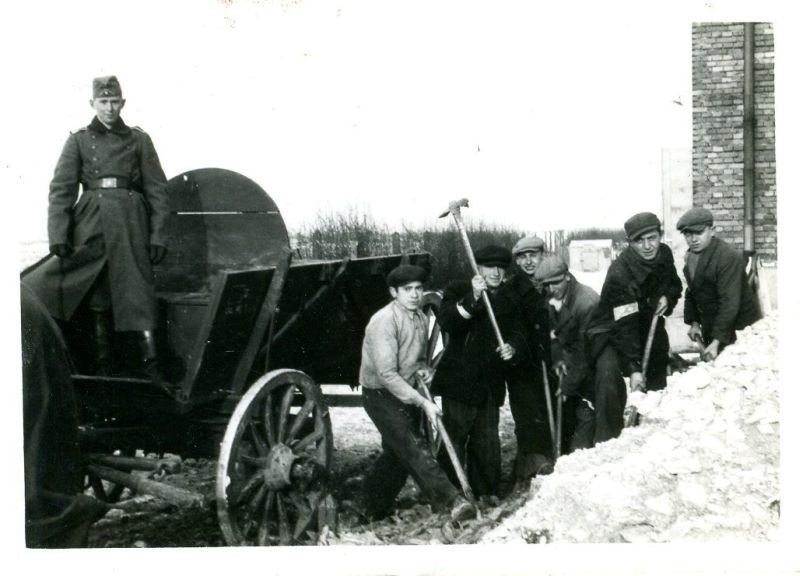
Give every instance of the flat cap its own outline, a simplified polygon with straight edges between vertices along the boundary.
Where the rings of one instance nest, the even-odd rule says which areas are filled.
[[[537,267],[534,274],[534,279],[538,282],[545,283],[556,282],[562,280],[568,272],[568,266],[563,257],[557,254],[552,254],[544,257],[541,262]]]
[[[708,226],[713,226],[713,214],[708,210],[701,207],[693,207],[680,217],[677,223],[677,229],[681,232],[702,232]]]
[[[532,251],[543,251],[545,247],[545,243],[544,240],[534,235],[530,235],[522,238],[515,244],[512,250],[512,254],[515,256],[522,253]]]
[[[635,240],[640,236],[648,232],[655,230],[660,230],[661,226],[661,222],[655,214],[648,212],[641,212],[631,217],[625,222],[624,227],[628,240]]]
[[[93,81],[93,98],[108,97],[122,97],[122,92],[120,84],[116,76],[111,76],[107,76],[95,78]]]
[[[392,287],[396,288],[411,282],[419,281],[424,283],[428,278],[428,271],[420,266],[412,265],[399,265],[388,273],[387,278],[387,283]]]
[[[506,269],[511,263],[512,256],[510,251],[506,248],[495,245],[488,245],[477,249],[474,253],[475,259],[477,264],[487,266],[498,266]]]

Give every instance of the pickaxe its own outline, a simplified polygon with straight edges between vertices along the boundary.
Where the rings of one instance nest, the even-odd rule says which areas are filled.
[[[472,270],[475,275],[480,274],[461,216],[461,208],[469,206],[468,199],[464,198],[456,201],[450,202],[448,210],[441,214],[438,218],[443,218],[452,215],[458,229]],[[492,307],[487,292],[483,291],[482,298],[484,303],[499,346],[503,346],[504,342]]]

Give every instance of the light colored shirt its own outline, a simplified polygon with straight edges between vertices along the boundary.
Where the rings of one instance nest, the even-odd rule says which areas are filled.
[[[418,406],[422,405],[424,399],[413,387],[415,371],[426,366],[427,334],[426,316],[419,310],[413,312],[392,301],[373,315],[366,328],[363,344],[359,381],[364,388],[375,389],[384,388],[404,403]]]

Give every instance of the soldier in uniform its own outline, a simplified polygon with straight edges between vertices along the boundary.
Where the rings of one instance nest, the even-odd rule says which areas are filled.
[[[645,212],[629,217],[624,226],[629,244],[610,266],[601,291],[600,300],[587,330],[591,356],[595,370],[595,441],[600,442],[619,436],[623,426],[623,413],[627,398],[623,376],[630,376],[630,390],[657,390],[665,388],[669,349],[669,341],[663,316],[671,314],[682,293],[682,285],[677,273],[670,248],[661,241],[662,232],[661,223],[655,214]],[[646,373],[643,368],[643,356],[653,316],[658,317]]]
[[[70,320],[83,302],[92,310],[95,337],[96,373],[107,375],[110,370],[111,339],[114,331],[134,331],[140,333],[141,351],[146,373],[160,381],[153,336],[156,320],[152,265],[161,261],[166,255],[168,206],[166,192],[166,179],[150,137],[142,129],[127,126],[119,115],[125,104],[120,84],[114,75],[94,79],[91,106],[96,114],[90,124],[70,134],[56,166],[49,193],[48,229],[51,259],[26,276],[25,283],[32,288],[54,318],[65,322]]]
[[[677,228],[684,236],[689,247],[685,260],[684,273],[687,285],[684,313],[684,322],[690,326],[689,337],[703,345],[703,360],[713,360],[728,345],[736,340],[735,332],[744,328],[759,319],[760,315],[756,300],[747,282],[743,255],[724,241],[715,237],[712,213],[705,208],[695,207],[686,212],[678,221]]]

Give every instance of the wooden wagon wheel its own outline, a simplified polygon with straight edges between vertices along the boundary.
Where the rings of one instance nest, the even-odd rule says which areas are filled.
[[[428,323],[428,339],[426,361],[434,370],[439,362],[449,337],[442,330],[437,318],[442,300],[442,294],[437,291],[427,291],[423,295],[420,307],[427,317]],[[432,453],[436,456],[440,448],[442,440],[438,431],[427,418],[422,418],[422,433],[428,440]]]
[[[226,542],[231,545],[285,545],[309,542],[308,530],[314,530],[321,500],[327,495],[326,488],[333,448],[331,420],[321,391],[310,377],[298,370],[280,369],[269,372],[256,381],[238,403],[227,427],[221,446],[217,468],[216,495],[218,519]]]

